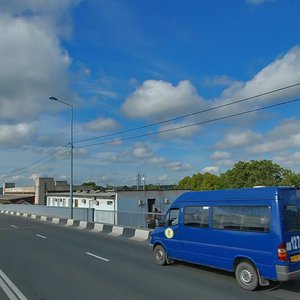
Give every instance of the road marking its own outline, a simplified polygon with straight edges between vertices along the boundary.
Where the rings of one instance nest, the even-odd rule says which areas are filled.
[[[40,238],[46,239],[48,238],[42,235],[36,234],[35,235]]]
[[[96,258],[104,261],[109,262],[110,260],[96,255],[89,252],[84,253],[88,255]]]
[[[28,300],[22,293],[8,277],[3,273],[1,269],[0,270],[0,286],[10,300]]]
[[[15,228],[19,228],[17,226],[13,225],[11,225],[11,227]]]

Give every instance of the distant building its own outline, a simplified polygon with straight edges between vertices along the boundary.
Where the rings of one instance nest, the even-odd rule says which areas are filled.
[[[3,195],[8,196],[12,196],[5,199],[19,199],[19,197],[23,195],[27,195],[30,199],[30,203],[42,205],[46,205],[46,196],[48,192],[69,192],[69,186],[67,181],[55,181],[54,178],[37,178],[35,182],[35,186],[27,187],[16,187],[15,183],[4,183],[3,188]]]

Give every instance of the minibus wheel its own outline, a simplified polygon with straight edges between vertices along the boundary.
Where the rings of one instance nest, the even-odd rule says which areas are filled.
[[[156,245],[153,252],[155,261],[158,265],[163,265],[167,264],[167,255],[164,249],[161,245],[157,245],[157,247]]]
[[[258,274],[255,267],[250,263],[245,261],[241,261],[236,267],[235,270],[235,274],[238,284],[244,289],[253,291],[254,290],[258,287],[259,277],[258,279]]]

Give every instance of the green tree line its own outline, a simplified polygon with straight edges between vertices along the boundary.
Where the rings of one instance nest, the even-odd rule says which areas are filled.
[[[193,174],[190,178],[190,176],[185,177],[178,182],[178,189],[189,189],[194,191],[199,190],[215,190],[220,189],[243,188],[247,188],[257,186],[300,186],[300,173],[295,173],[288,169],[283,168],[279,165],[274,163],[270,160],[253,160],[245,162],[241,161],[235,164],[234,167],[219,175],[216,175],[208,173],[201,173]]]

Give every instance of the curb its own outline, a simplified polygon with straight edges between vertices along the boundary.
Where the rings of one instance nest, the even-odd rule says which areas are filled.
[[[55,217],[43,216],[27,213],[18,212],[12,211],[1,210],[0,213],[4,214],[8,214],[22,217],[34,219],[55,224],[59,224],[68,227],[73,227],[79,230],[86,230],[90,232],[97,233],[104,233],[111,236],[118,237],[124,237],[134,241],[145,242],[150,240],[151,230],[143,229],[139,229],[109,224],[99,223],[93,223],[71,219],[67,219]]]

